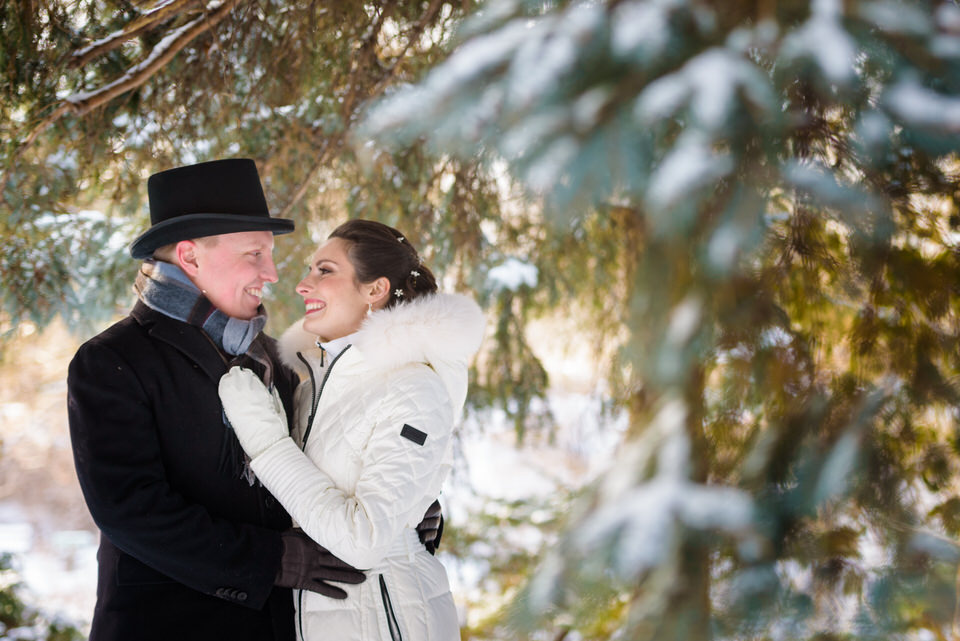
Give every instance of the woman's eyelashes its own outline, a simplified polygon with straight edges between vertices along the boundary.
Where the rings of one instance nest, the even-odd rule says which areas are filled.
[[[320,275],[325,275],[333,272],[331,270],[325,267],[319,266],[307,266],[307,276],[315,272]]]

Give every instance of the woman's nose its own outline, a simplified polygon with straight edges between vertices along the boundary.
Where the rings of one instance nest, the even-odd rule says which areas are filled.
[[[301,296],[305,296],[309,293],[310,289],[309,285],[307,284],[308,276],[299,282],[294,290]]]

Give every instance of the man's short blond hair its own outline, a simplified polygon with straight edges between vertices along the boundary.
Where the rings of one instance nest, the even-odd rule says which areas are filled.
[[[176,264],[176,247],[178,243],[183,241],[178,242],[165,245],[153,251],[152,259],[173,264]],[[205,245],[207,247],[214,246],[218,241],[218,236],[214,235],[189,239],[196,243]]]

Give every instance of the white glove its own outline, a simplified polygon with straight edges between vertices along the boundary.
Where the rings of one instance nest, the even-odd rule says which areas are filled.
[[[219,395],[226,415],[235,432],[240,443],[248,456],[254,459],[279,440],[289,436],[286,415],[276,389],[271,394],[259,378],[250,370],[234,366],[219,381]]]

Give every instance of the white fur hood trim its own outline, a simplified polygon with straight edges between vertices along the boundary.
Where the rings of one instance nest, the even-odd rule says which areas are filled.
[[[485,320],[480,307],[469,297],[457,294],[438,294],[418,298],[410,302],[372,313],[365,319],[353,343],[369,366],[376,369],[389,369],[413,362],[439,363],[453,361],[465,362],[479,349],[484,330]],[[304,365],[297,356],[298,351],[305,354],[317,351],[316,336],[305,331],[302,319],[285,331],[279,341],[280,356],[285,365],[304,373]]]

